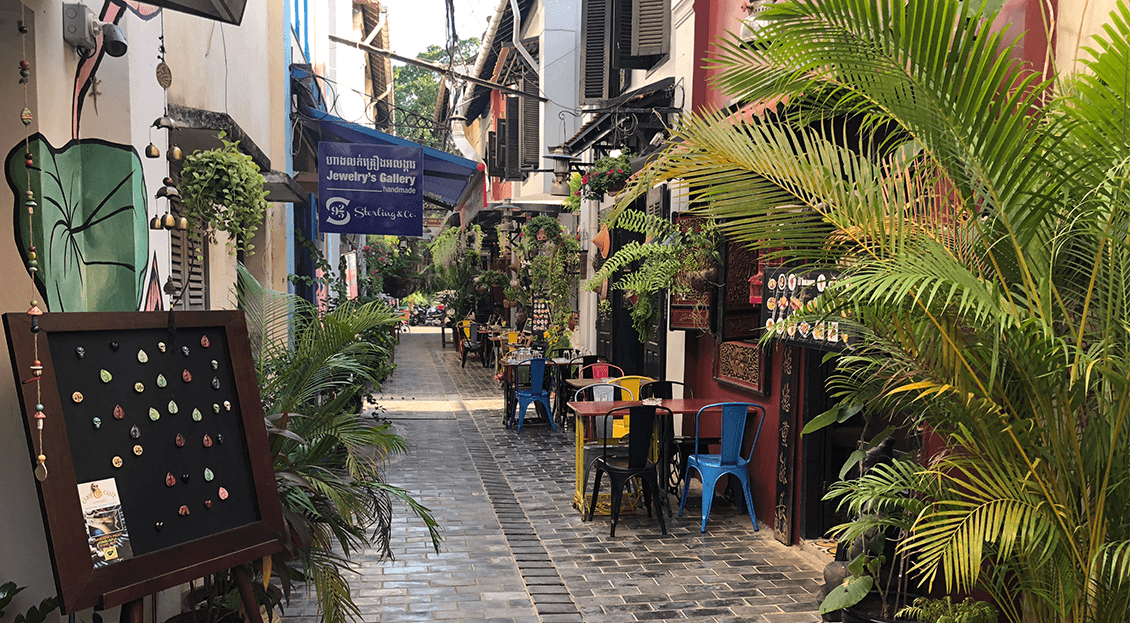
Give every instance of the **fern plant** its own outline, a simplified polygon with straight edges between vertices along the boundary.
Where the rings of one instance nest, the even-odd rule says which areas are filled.
[[[651,339],[659,309],[658,294],[664,290],[670,290],[676,295],[685,296],[694,292],[687,283],[686,274],[717,266],[721,258],[717,250],[717,227],[712,220],[704,219],[702,224],[684,230],[667,220],[638,211],[623,210],[612,223],[613,227],[643,235],[645,242],[633,241],[629,242],[616,251],[584,285],[587,290],[596,291],[607,281],[619,275],[611,287],[627,292],[630,296],[637,297],[629,312],[641,344]]]

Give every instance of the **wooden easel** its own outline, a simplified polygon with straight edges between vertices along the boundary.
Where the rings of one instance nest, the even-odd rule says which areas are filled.
[[[241,565],[232,569],[240,595],[250,623],[263,623],[260,613],[258,604],[255,600],[249,577]],[[144,623],[144,599],[135,599],[122,604],[120,611],[119,623]],[[160,623],[156,621],[152,623]]]

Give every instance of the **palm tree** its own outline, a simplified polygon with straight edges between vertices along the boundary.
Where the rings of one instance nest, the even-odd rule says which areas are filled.
[[[390,353],[362,337],[371,331],[391,328],[400,318],[380,302],[358,305],[349,302],[323,313],[300,297],[263,288],[241,264],[238,274],[237,301],[247,317],[255,366],[267,420],[277,482],[291,542],[289,550],[274,557],[273,565],[289,598],[290,580],[304,581],[317,596],[320,621],[330,623],[361,620],[361,612],[352,597],[347,577],[352,553],[368,547],[385,556],[391,556],[390,541],[394,498],[406,504],[424,523],[438,553],[440,534],[431,513],[404,490],[382,481],[382,466],[393,456],[407,451],[405,440],[391,432],[388,424],[361,417],[356,408],[367,389],[378,386],[379,372]]]
[[[1083,53],[1084,74],[1045,79],[1019,61],[989,12],[956,0],[792,0],[766,10],[756,43],[724,42],[719,46],[717,87],[746,102],[785,102],[756,122],[741,122],[725,112],[690,114],[675,132],[676,141],[643,171],[618,206],[619,210],[657,180],[681,180],[690,195],[729,235],[764,250],[769,257],[840,269],[844,278],[818,299],[810,323],[835,316],[858,337],[859,346],[841,357],[830,387],[845,409],[901,414],[909,427],[929,426],[949,448],[926,466],[933,493],[903,546],[916,556],[915,570],[928,581],[943,580],[947,590],[987,589],[1011,621],[1125,621],[1130,601],[1130,287],[1130,194],[1130,12],[1121,1],[1102,37]]]

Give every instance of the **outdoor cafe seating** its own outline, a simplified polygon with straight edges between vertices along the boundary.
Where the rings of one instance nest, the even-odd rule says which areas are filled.
[[[756,531],[758,527],[749,481],[748,466],[757,442],[765,414],[763,407],[752,403],[727,402],[705,405],[699,409],[696,416],[695,449],[700,448],[700,430],[704,413],[721,411],[721,421],[720,452],[716,454],[696,452],[688,457],[679,512],[680,517],[684,512],[688,495],[691,469],[697,471],[702,479],[702,514],[701,531],[705,532],[711,508],[716,483],[724,475],[732,475],[741,485],[747,509]],[[747,421],[750,411],[760,412],[751,446],[746,456],[741,456],[741,448],[744,439]]]
[[[587,512],[587,520],[592,521],[598,504],[602,475],[608,474],[611,486],[610,503],[611,523],[609,536],[614,537],[620,514],[624,488],[634,480],[640,482],[645,507],[650,518],[653,506],[663,535],[668,533],[659,500],[663,493],[658,483],[657,464],[651,457],[658,410],[665,411],[667,418],[671,416],[670,410],[652,405],[636,405],[616,408],[609,410],[601,423],[603,430],[596,433],[601,437],[603,452],[592,462],[595,473],[593,493]],[[613,437],[612,428],[617,420],[626,420],[628,446],[626,455],[609,452],[609,441]]]

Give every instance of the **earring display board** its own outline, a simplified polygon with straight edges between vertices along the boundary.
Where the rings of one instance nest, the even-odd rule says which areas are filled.
[[[244,316],[236,311],[176,312],[174,330],[168,314],[151,312],[45,314],[39,317],[38,349],[27,314],[8,313],[3,318],[30,444],[35,430],[36,383],[20,380],[37,356],[43,367],[38,397],[46,416],[42,437],[49,477],[37,484],[58,588],[64,613],[91,607],[107,608],[281,551],[284,526]]]

